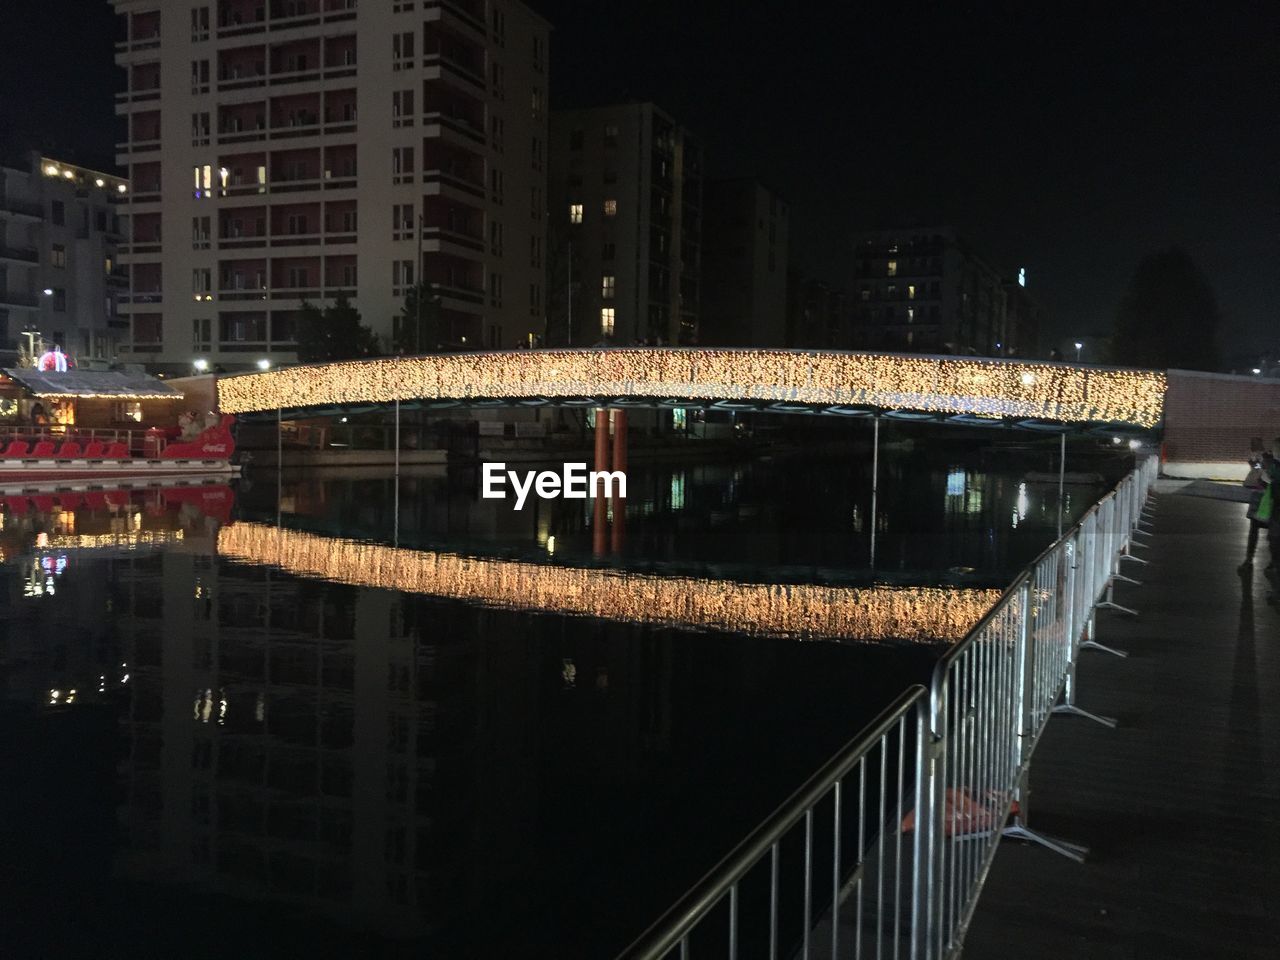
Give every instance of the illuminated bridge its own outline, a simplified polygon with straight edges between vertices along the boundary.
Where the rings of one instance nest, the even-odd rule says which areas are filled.
[[[453,354],[384,358],[288,368],[222,378],[218,383],[220,407],[226,414],[294,417],[351,412],[397,403],[417,408],[498,405],[646,406],[895,417],[991,425],[1149,430],[1162,422],[1166,375],[1157,371],[994,359],[822,351],[686,348],[605,348]]]

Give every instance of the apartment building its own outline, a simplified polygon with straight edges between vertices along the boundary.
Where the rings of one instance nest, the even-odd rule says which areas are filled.
[[[703,272],[700,343],[710,346],[784,347],[787,343],[789,210],[786,204],[767,188],[753,179],[707,181],[704,197]]]
[[[127,287],[127,274],[117,261],[118,222],[116,201],[129,195],[125,179],[32,153],[23,164],[0,165],[0,361],[11,366],[57,345],[79,367],[105,366],[115,359],[119,342],[127,336],[127,323],[117,311],[117,295]]]
[[[950,227],[917,227],[871,232],[856,240],[854,268],[857,303],[856,344],[860,348],[991,356],[1004,353],[1005,295],[1002,276]]]
[[[696,140],[670,116],[652,103],[633,103],[559,112],[552,117],[552,216],[558,219],[551,231],[565,249],[548,283],[570,286],[568,296],[559,298],[573,317],[560,319],[556,325],[572,343],[697,343],[699,334],[702,197],[702,149]]]
[[[123,258],[130,270],[128,355],[159,368],[188,369],[196,358],[226,369],[294,360],[301,303],[325,304],[344,294],[380,338],[423,350],[514,346],[535,341],[544,331],[548,51],[548,25],[516,0],[216,0],[176,3],[153,0],[112,0],[124,24],[116,58],[127,77],[116,107],[127,128],[118,159],[136,181],[127,205],[131,241]],[[396,338],[405,294],[422,279],[431,285],[433,328]]]

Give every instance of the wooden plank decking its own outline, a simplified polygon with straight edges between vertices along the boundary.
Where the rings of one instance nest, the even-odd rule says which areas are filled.
[[[1126,565],[1126,573],[1145,582],[1116,588],[1117,602],[1140,609],[1137,619],[1110,611],[1099,614],[1099,641],[1130,651],[1128,660],[1086,651],[1080,672],[1080,706],[1119,718],[1120,728],[1111,731],[1081,718],[1053,717],[1032,760],[1030,815],[1033,828],[1092,847],[1083,866],[1036,847],[1007,841],[998,852],[964,946],[965,960],[1087,958],[1091,959],[1280,958],[1280,609],[1267,602],[1275,587],[1263,569],[1270,557],[1264,536],[1254,570],[1238,574],[1247,529],[1242,504],[1166,492],[1157,496],[1153,535],[1141,554],[1151,565]]]

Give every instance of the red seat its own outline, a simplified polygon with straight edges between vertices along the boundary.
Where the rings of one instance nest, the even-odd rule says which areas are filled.
[[[9,512],[19,515],[28,513],[29,503],[27,498],[19,496],[6,497],[6,505]]]
[[[106,459],[125,459],[129,458],[129,452],[124,443],[116,442],[107,447],[103,455]]]
[[[106,446],[102,441],[94,441],[85,446],[83,454],[86,459],[99,459],[103,457]]]
[[[10,442],[3,454],[3,458],[21,458],[27,455],[29,447],[28,442],[21,440],[15,440]]]
[[[57,453],[58,459],[73,459],[78,458],[82,455],[80,445],[76,442],[72,441],[68,441],[63,443]]]
[[[55,446],[53,442],[48,440],[44,440],[37,443],[31,451],[30,456],[38,459],[52,458],[54,454]]]
[[[39,495],[31,498],[34,506],[36,510],[42,513],[51,513],[55,506],[53,497],[48,495]]]
[[[98,491],[92,491],[85,494],[85,503],[88,508],[96,510],[105,508],[108,506],[106,498],[104,494]]]
[[[79,493],[65,493],[58,496],[58,502],[61,509],[67,511],[71,511],[77,509],[81,504],[82,498]]]

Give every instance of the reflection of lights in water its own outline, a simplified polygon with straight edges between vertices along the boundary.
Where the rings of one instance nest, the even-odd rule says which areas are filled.
[[[562,670],[561,672],[562,682],[565,688],[573,688],[576,684],[576,679],[577,669],[573,660],[569,658],[565,658],[562,662]]]
[[[227,713],[228,705],[225,690],[219,690],[220,698],[219,703],[218,722],[220,725],[224,723]]]
[[[556,542],[556,539],[554,535],[547,536],[546,548],[549,555],[554,555]]]
[[[1029,498],[1027,490],[1027,485],[1024,481],[1019,484],[1019,489],[1015,507],[1013,511],[1012,522],[1012,527],[1016,529],[1021,521],[1026,519],[1029,513]]]
[[[259,692],[256,697],[254,712],[255,721],[259,722],[263,722],[265,715],[265,698],[263,693]]]
[[[604,569],[560,567],[516,561],[480,559],[327,537],[239,521],[218,531],[217,550],[227,560],[271,565],[293,574],[367,587],[454,598],[505,608],[597,617],[603,619],[688,626],[772,636],[853,639],[960,640],[1001,596],[1001,590],[882,586],[859,588],[805,584],[783,585],[739,583],[690,577],[666,577]]]
[[[670,496],[671,501],[670,506],[672,510],[680,510],[685,508],[685,495],[686,475],[685,471],[673,472],[671,477]]]
[[[963,497],[965,490],[965,471],[961,468],[951,468],[948,472],[946,483],[946,497]]]

